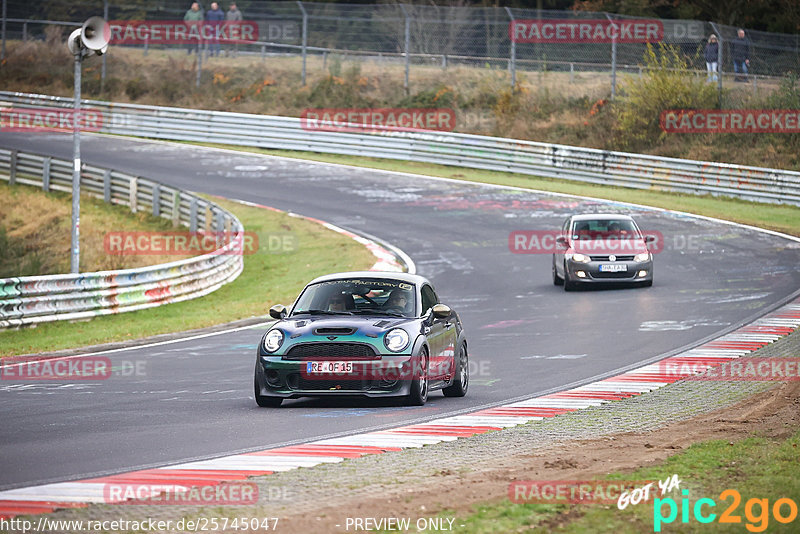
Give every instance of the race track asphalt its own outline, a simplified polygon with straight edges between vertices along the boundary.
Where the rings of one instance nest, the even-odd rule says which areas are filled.
[[[424,408],[356,399],[286,401],[281,409],[258,409],[253,401],[252,382],[255,348],[264,330],[254,329],[108,354],[120,374],[104,381],[65,384],[0,382],[0,489],[79,478],[309,440],[369,428],[383,428],[465,411],[579,383],[696,343],[773,307],[800,289],[800,244],[750,229],[650,209],[515,190],[173,144],[84,135],[83,162],[132,173],[186,189],[254,202],[315,217],[357,232],[365,232],[402,248],[415,262],[419,273],[432,279],[443,301],[459,311],[469,335],[472,381],[468,397],[454,400],[434,393]],[[632,213],[644,230],[662,232],[665,247],[655,258],[655,285],[651,288],[617,288],[566,293],[551,283],[550,254],[514,254],[509,250],[508,235],[514,230],[556,230],[568,214],[586,211]],[[0,133],[0,146],[71,159],[71,136]],[[132,368],[140,369],[132,376],[124,376]]]

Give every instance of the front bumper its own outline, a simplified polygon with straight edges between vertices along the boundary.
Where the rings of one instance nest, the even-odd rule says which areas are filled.
[[[644,262],[626,261],[611,262],[607,261],[591,261],[587,263],[579,262],[569,259],[565,264],[571,281],[577,283],[615,283],[619,284],[630,283],[642,283],[653,282],[653,260]],[[625,271],[610,272],[601,271],[601,265],[625,265]]]
[[[382,355],[378,359],[353,361],[353,373],[338,373],[314,374],[308,372],[307,364],[309,360],[301,361],[284,359],[280,356],[258,354],[256,369],[256,379],[261,395],[288,399],[310,396],[335,396],[400,397],[409,395],[411,387],[416,371],[414,367],[415,361],[412,355]]]

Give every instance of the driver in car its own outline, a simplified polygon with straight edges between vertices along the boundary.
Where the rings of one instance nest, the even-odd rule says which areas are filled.
[[[384,306],[384,308],[389,309],[395,308],[404,312],[408,312],[407,308],[410,301],[408,291],[396,289],[391,293]]]
[[[330,297],[328,305],[328,311],[335,311],[337,312],[342,311],[346,311],[347,307],[347,301],[345,295],[341,293],[335,293]]]

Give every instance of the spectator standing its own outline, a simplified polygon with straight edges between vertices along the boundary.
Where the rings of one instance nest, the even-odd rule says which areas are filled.
[[[717,73],[718,70],[719,46],[716,35],[713,34],[709,36],[705,49],[704,54],[708,73],[707,80],[709,83],[718,80]]]
[[[196,25],[198,30],[200,25],[204,19],[203,12],[198,2],[193,2],[189,10],[185,13],[184,20],[189,25]],[[187,54],[191,54],[193,50],[199,50],[200,43],[199,40],[196,44],[192,43],[187,44]]]
[[[220,44],[219,39],[216,35],[220,29],[219,27],[225,19],[225,14],[219,7],[218,2],[212,2],[209,9],[206,14],[206,19],[209,23],[210,27],[211,38],[209,40],[209,51],[211,56],[220,56]]]
[[[239,23],[243,21],[243,16],[241,12],[238,8],[235,2],[230,2],[229,9],[226,13],[226,22],[235,24]],[[238,43],[234,43],[228,48],[227,54],[236,57],[238,50]]]
[[[745,36],[745,32],[742,28],[738,30],[737,38],[732,41],[732,50],[731,54],[734,65],[734,70],[736,74],[735,81],[739,82],[743,82],[747,81],[748,68],[750,63],[751,41]],[[744,73],[744,77],[739,75]]]

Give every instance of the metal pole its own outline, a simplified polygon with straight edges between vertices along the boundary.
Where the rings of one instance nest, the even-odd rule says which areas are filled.
[[[71,260],[71,273],[80,273],[79,260],[80,251],[79,240],[80,210],[80,173],[81,167],[80,144],[80,127],[81,89],[81,66],[82,52],[78,51],[74,56],[74,104],[73,127],[73,162],[72,195]]]
[[[100,88],[101,94],[104,90],[104,86],[106,78],[106,62],[107,52],[102,55],[101,76],[101,84]],[[104,0],[104,12],[103,16],[104,20],[108,21],[109,15],[109,7],[108,0]]]
[[[5,60],[6,50],[6,29],[7,7],[7,0],[2,0],[2,26],[1,30],[2,34],[2,45],[0,49],[0,61]]]
[[[612,39],[611,62],[611,99],[613,100],[616,95],[616,72],[617,50],[617,45],[616,32],[614,38]],[[606,16],[611,23],[614,24],[613,20],[607,13]]]
[[[718,74],[717,78],[718,90],[718,108],[722,110],[723,80],[722,82],[723,72],[723,39],[722,34],[715,22],[710,22],[714,32],[717,36],[718,43]]]
[[[203,52],[200,44],[198,42],[197,49],[197,68],[196,83],[196,87],[200,87],[201,82],[202,60],[202,54]]]
[[[298,0],[297,3],[302,13],[303,20],[302,21],[302,83],[304,87],[306,85],[307,67],[307,19],[308,21],[307,13],[301,1]]]
[[[410,39],[410,19],[404,4],[399,4],[404,16],[405,23],[404,32],[404,44],[405,66],[404,88],[407,96],[409,93],[409,65],[410,57],[409,59]]]
[[[516,87],[516,43],[512,33],[510,56],[510,62],[511,84],[512,90]],[[512,32],[515,18],[510,8],[508,7],[504,7],[509,17],[512,28]]]

